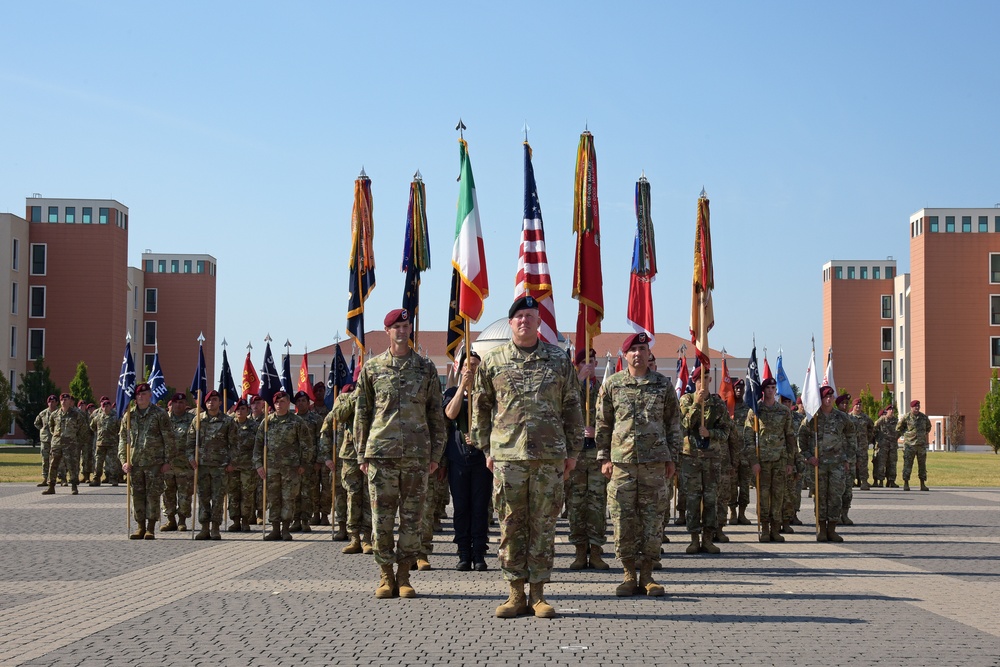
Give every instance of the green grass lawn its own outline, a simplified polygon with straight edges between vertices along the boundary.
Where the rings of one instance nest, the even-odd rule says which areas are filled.
[[[21,482],[41,482],[41,458],[40,449],[27,446],[0,446],[0,483]]]

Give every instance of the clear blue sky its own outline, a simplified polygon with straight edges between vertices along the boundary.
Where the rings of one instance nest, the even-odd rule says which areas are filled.
[[[137,266],[141,252],[208,252],[219,259],[217,334],[230,340],[235,357],[252,338],[258,365],[263,335],[315,348],[345,334],[349,229],[354,180],[363,165],[373,182],[378,285],[368,303],[369,329],[402,299],[400,260],[409,181],[418,168],[426,182],[433,265],[423,280],[421,326],[445,328],[458,175],[457,119],[465,120],[487,247],[491,294],[480,327],[505,315],[512,293],[522,213],[522,126],[527,120],[553,272],[559,328],[573,330],[577,303],[571,299],[573,170],[579,134],[587,124],[596,138],[602,222],[607,331],[625,331],[625,301],[634,227],[633,186],[643,169],[650,181],[660,274],[653,287],[657,331],[687,333],[696,200],[703,185],[711,198],[716,275],[716,325],[710,343],[746,357],[753,333],[772,361],[781,346],[791,381],[801,383],[813,333],[822,345],[821,264],[830,259],[895,257],[908,271],[908,215],[924,206],[991,206],[999,201],[1000,81],[1000,2],[703,3],[504,2],[500,3],[215,2],[211,3],[60,2],[10,4],[5,9],[0,73],[2,145],[0,209],[23,215],[24,197],[36,191],[50,197],[116,198],[130,208],[130,262]]]

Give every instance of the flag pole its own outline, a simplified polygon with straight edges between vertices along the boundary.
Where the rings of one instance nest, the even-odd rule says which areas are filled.
[[[338,421],[335,415],[332,424],[333,437],[332,450],[332,455],[333,467],[331,473],[332,482],[331,487],[331,527],[336,519],[336,508],[337,476],[336,471],[337,467],[338,447]],[[339,395],[338,386],[335,381],[333,389],[335,403]],[[337,533],[331,529],[331,539]]]
[[[201,401],[202,392],[199,386],[197,393],[197,401],[195,417],[195,426],[196,436],[195,443],[194,466],[193,484],[192,521],[198,520],[197,506],[198,492],[198,463],[200,439]],[[192,541],[196,534],[192,525],[191,535]]]
[[[813,416],[814,436],[814,455],[816,459],[816,464],[814,467],[814,497],[816,528],[816,535],[818,536],[820,531],[819,496],[819,460],[818,437],[818,414]]]
[[[757,414],[755,411],[754,418],[755,452],[758,463],[758,470],[755,475],[756,487],[756,512],[757,516],[756,523],[758,538],[761,538],[761,496],[760,473],[760,455],[759,434],[760,422]]]
[[[132,475],[131,468],[131,451],[132,447],[130,425],[130,411],[126,410],[125,418],[126,442],[126,463],[130,469],[126,474],[127,490],[127,518],[126,522],[127,530],[126,537],[128,538],[131,533],[131,522],[132,510],[131,506],[132,500],[131,495],[131,479]]]
[[[267,448],[269,404],[265,400],[264,417],[263,426],[264,426],[263,449],[263,460],[264,478],[262,488],[262,516],[264,523],[264,528],[262,531],[262,539],[264,539],[267,533],[266,525],[268,516],[267,509],[267,463],[268,461]]]

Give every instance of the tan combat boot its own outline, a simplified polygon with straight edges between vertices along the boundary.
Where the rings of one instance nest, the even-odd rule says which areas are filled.
[[[175,514],[169,514],[167,523],[161,527],[161,532],[170,532],[177,531],[178,527],[175,516]]]
[[[219,522],[211,521],[210,535],[211,540],[221,540],[221,536]]]
[[[710,554],[718,554],[722,552],[713,542],[713,535],[714,529],[710,528],[703,529],[702,538],[701,551]]]
[[[692,555],[696,554],[700,552],[700,543],[699,534],[695,532],[690,533],[691,537],[691,543],[687,546],[686,551],[687,555]]]
[[[155,540],[155,520],[147,519],[146,526],[146,531],[143,540]]]
[[[535,618],[554,618],[556,614],[554,608],[544,599],[544,582],[529,583],[529,606],[534,612]]]
[[[820,521],[819,524],[819,528],[816,537],[817,542],[827,542],[828,540],[827,530],[828,522]]]
[[[129,540],[139,540],[144,538],[145,534],[145,520],[137,520],[137,529],[133,533],[129,535]]]
[[[415,590],[412,586],[409,579],[410,571],[413,561],[408,559],[398,563],[395,581],[398,591],[399,598],[415,598],[417,594]]]
[[[722,543],[729,543],[730,541],[729,537],[724,533],[721,525],[715,529],[714,536],[715,541]]]
[[[177,523],[177,531],[187,531],[186,521],[187,515],[179,515]],[[193,529],[193,524],[192,527]]]
[[[664,587],[653,580],[652,575],[652,562],[647,559],[643,559],[640,569],[639,588],[644,589],[647,596],[656,597],[663,596],[665,592]]]
[[[611,568],[606,562],[602,560],[602,548],[598,545],[591,545],[589,551],[589,564],[592,569],[599,570],[607,570]]]
[[[571,570],[579,570],[587,568],[587,544],[575,544],[576,553],[575,558],[569,566]]]
[[[375,593],[375,597],[379,599],[387,599],[395,596],[396,580],[393,572],[393,568],[392,564],[380,565],[381,572],[379,585],[376,589]]]
[[[785,542],[785,539],[783,535],[781,535],[781,528],[779,523],[775,522],[770,522],[770,537],[772,542]]]
[[[839,543],[844,541],[842,537],[836,533],[837,522],[831,521],[827,523],[827,536],[829,541]]]
[[[616,587],[615,594],[619,597],[628,597],[636,594],[638,587],[638,583],[636,578],[635,563],[635,559],[622,559],[622,563],[624,571],[623,582]]]
[[[427,571],[433,569],[429,561],[429,557],[425,554],[418,554],[416,561],[416,569],[420,571]]]
[[[370,529],[362,532],[361,539],[362,549],[364,554],[369,555],[373,553],[373,548]]]
[[[200,522],[201,530],[195,535],[194,540],[209,540],[210,536],[209,522]]]
[[[522,579],[509,582],[510,592],[507,601],[497,607],[495,614],[497,618],[511,618],[528,613],[529,609],[524,590],[525,580]]]
[[[759,537],[758,535],[758,541],[762,543],[766,543],[771,541],[771,534],[769,528],[769,522],[765,521],[761,522]]]
[[[277,521],[272,524],[272,529],[268,533],[264,535],[263,540],[268,541],[276,541],[281,540],[281,521]]]
[[[51,495],[55,494],[55,479],[48,484],[48,488],[40,493],[43,495]]]
[[[343,554],[359,554],[363,552],[361,541],[358,533],[352,533],[349,543],[341,549]]]

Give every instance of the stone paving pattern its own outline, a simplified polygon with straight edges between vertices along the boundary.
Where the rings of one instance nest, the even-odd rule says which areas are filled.
[[[1000,489],[936,489],[928,493],[881,489],[855,493],[852,517],[858,525],[842,529],[844,544],[816,543],[807,525],[782,544],[759,544],[754,526],[728,527],[732,541],[715,557],[685,555],[686,534],[674,525],[658,579],[668,590],[662,599],[613,597],[622,572],[613,558],[611,571],[569,571],[572,554],[565,521],[559,523],[555,572],[545,592],[559,614],[558,619],[495,619],[492,611],[507,595],[495,560],[497,531],[493,530],[488,572],[457,572],[450,528],[435,536],[434,570],[411,575],[420,597],[413,600],[375,600],[376,568],[370,556],[342,555],[327,526],[289,542],[263,543],[259,530],[249,535],[224,533],[222,542],[194,542],[189,533],[157,534],[156,541],[127,541],[124,487],[82,487],[75,498],[60,486],[55,497],[43,497],[33,485],[4,484],[0,496],[0,665],[471,665],[475,664],[638,665],[1000,665]],[[803,521],[809,521],[812,502],[804,500]]]

